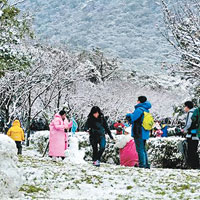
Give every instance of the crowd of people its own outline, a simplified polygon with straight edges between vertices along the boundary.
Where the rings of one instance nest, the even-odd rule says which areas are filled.
[[[99,167],[101,162],[101,158],[106,148],[106,139],[105,134],[108,134],[110,138],[115,143],[115,147],[120,149],[120,164],[124,166],[137,166],[141,168],[150,168],[146,147],[146,142],[152,134],[157,137],[167,137],[167,122],[163,123],[159,121],[154,122],[153,118],[149,111],[151,108],[151,104],[145,96],[139,96],[134,111],[126,114],[126,119],[123,123],[120,120],[114,124],[116,131],[116,135],[121,135],[118,141],[115,141],[105,118],[100,108],[96,106],[92,107],[87,119],[84,129],[89,135],[89,141],[92,148],[92,153],[93,165]],[[197,169],[199,168],[199,159],[197,151],[200,133],[200,107],[195,109],[192,101],[186,101],[184,107],[184,109],[187,114],[185,126],[181,131],[187,140],[187,151],[186,155],[187,163],[190,168]],[[54,160],[57,158],[65,159],[65,151],[68,147],[68,135],[69,129],[73,127],[73,120],[68,122],[65,110],[61,110],[59,113],[55,114],[54,118],[50,124],[49,149],[49,155]],[[20,125],[20,120],[15,120],[11,128],[8,130],[7,135],[11,137],[16,143],[18,154],[22,154],[22,147],[21,143],[24,139],[24,132]]]

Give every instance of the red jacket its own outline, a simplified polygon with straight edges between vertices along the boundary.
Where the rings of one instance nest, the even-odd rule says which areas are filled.
[[[118,123],[118,122],[114,124],[115,129],[116,128],[116,133],[117,135],[121,135],[123,132],[124,124],[120,123]],[[119,128],[123,129],[121,131],[117,130]]]

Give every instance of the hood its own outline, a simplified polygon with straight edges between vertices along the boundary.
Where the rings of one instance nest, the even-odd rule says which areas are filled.
[[[151,103],[148,101],[146,101],[146,102],[138,104],[135,106],[135,109],[140,107],[145,109],[148,110],[151,108]]]
[[[60,118],[62,117],[58,114],[60,113],[56,113],[54,116],[54,118]]]
[[[197,108],[194,108],[190,109],[190,112],[194,112],[196,109]]]
[[[12,126],[16,126],[20,127],[20,121],[19,120],[15,120],[12,125]]]

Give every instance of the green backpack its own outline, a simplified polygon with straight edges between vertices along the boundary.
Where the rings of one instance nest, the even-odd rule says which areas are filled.
[[[192,125],[191,126],[192,128],[197,130],[198,137],[200,138],[200,107],[196,109],[193,114],[192,119]]]
[[[143,126],[145,130],[149,130],[149,131],[153,129],[154,124],[154,120],[152,115],[150,115],[152,114],[144,111],[144,119],[142,125]]]

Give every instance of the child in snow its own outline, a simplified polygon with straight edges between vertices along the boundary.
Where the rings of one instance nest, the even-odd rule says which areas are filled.
[[[116,135],[122,135],[123,134],[123,130],[125,126],[124,125],[120,120],[114,124],[114,126],[116,130]]]
[[[131,127],[127,127],[126,129],[125,127],[124,135],[120,137],[122,138],[115,144],[115,147],[120,149],[120,165],[125,166],[133,167],[134,166],[138,166],[138,156],[135,145],[134,140],[131,136]]]
[[[124,124],[125,127],[130,127],[130,123],[129,125],[128,120],[125,119]]]
[[[161,122],[157,121],[156,121],[154,125],[154,129],[152,130],[154,130],[153,135],[156,137],[161,137],[163,133],[161,125]]]
[[[8,130],[7,135],[12,138],[15,142],[18,150],[18,154],[17,152],[18,156],[20,154],[22,154],[22,146],[21,142],[25,140],[24,133],[23,129],[21,128],[20,121],[18,120],[14,120],[14,121],[11,128]]]
[[[105,135],[107,132],[109,136],[112,140],[113,138],[113,137],[106,121],[104,116],[99,107],[95,106],[93,106],[89,114],[87,121],[85,125],[85,131],[88,131],[90,135],[90,144],[92,145],[93,153],[93,165],[99,167],[100,165],[101,157],[105,149],[106,144],[106,140]]]
[[[49,156],[56,160],[56,157],[61,157],[63,160],[65,157],[65,150],[67,149],[68,145],[68,135],[67,131],[72,127],[72,121],[70,122],[69,123],[66,117],[66,112],[63,110],[62,109],[59,113],[55,114],[53,121],[51,122],[49,127],[50,127],[49,147]]]
[[[153,130],[153,136],[156,137],[168,137],[168,126],[166,122],[170,121],[167,119],[169,118],[167,118],[162,121],[163,122],[157,121],[155,122]]]
[[[161,129],[163,133],[161,137],[168,137],[168,128],[169,120],[170,119],[166,118],[162,121],[161,126],[162,129]]]

